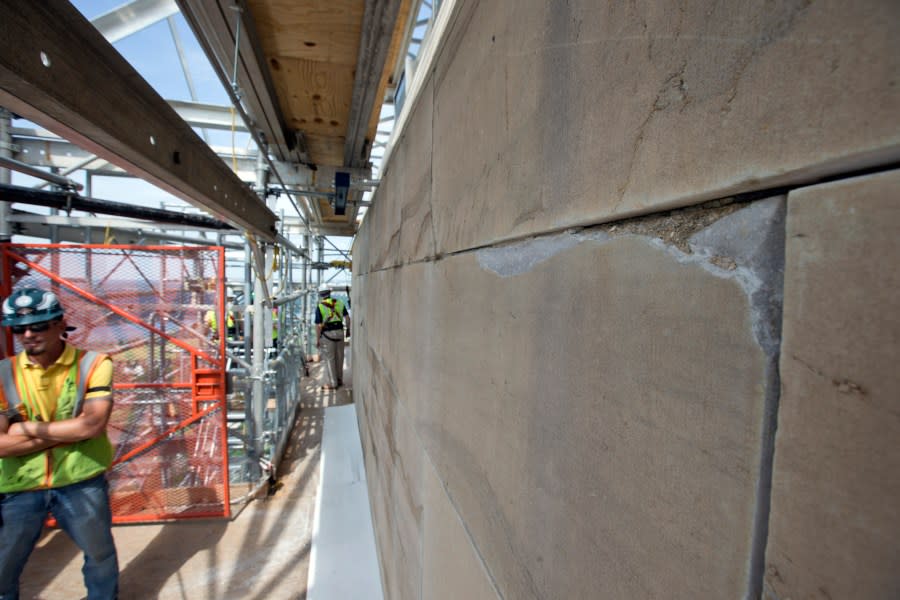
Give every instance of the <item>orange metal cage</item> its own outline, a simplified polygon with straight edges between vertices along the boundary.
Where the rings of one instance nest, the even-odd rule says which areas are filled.
[[[1,244],[3,272],[0,293],[4,298],[17,288],[37,287],[56,292],[64,308],[67,324],[76,327],[67,340],[77,347],[109,353],[114,362],[114,408],[107,430],[116,450],[114,462],[108,474],[114,523],[132,523],[189,518],[230,516],[225,387],[225,337],[217,331],[225,324],[224,251],[222,247],[198,247],[46,244],[40,245]],[[5,355],[18,351],[11,333],[5,329],[3,338]]]

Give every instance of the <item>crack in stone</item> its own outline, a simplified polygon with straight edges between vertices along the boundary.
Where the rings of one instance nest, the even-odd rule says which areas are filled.
[[[651,109],[638,128],[638,132],[633,145],[628,163],[626,180],[617,190],[619,198],[613,209],[613,213],[620,206],[633,179],[635,163],[642,147],[646,128],[657,112],[665,109],[671,104],[671,100],[665,96],[673,87],[672,82],[679,82],[674,87],[676,95],[684,99],[682,88],[684,84],[684,72],[687,66],[687,61],[683,61],[679,69],[664,80],[651,104]]]
[[[738,87],[745,72],[763,49],[783,37],[794,28],[795,22],[799,14],[803,12],[812,2],[812,0],[800,0],[799,5],[784,8],[788,11],[787,17],[779,20],[777,15],[773,16],[772,21],[766,24],[761,35],[754,39],[747,52],[740,56],[737,61],[737,68],[732,76],[727,98],[721,110],[722,113],[730,112],[732,102],[737,95]]]

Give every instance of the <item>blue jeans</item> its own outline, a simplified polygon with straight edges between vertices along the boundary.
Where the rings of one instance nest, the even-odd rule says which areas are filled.
[[[59,525],[84,552],[85,562],[82,570],[89,600],[111,600],[117,598],[118,580],[118,567],[116,551],[111,532],[111,515],[107,483],[104,474],[85,481],[58,488],[7,494],[0,503],[2,522],[0,526],[0,600],[17,600],[19,596],[19,577],[40,535],[46,517],[51,511]]]

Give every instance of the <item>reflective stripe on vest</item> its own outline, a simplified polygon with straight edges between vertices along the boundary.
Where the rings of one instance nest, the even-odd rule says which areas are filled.
[[[17,407],[19,403],[19,396],[14,381],[12,369],[12,360],[8,358],[0,361],[0,385],[2,385],[3,395],[7,402],[7,407],[8,411],[17,412]],[[8,418],[11,415],[7,414]]]
[[[76,376],[77,390],[76,398],[71,414],[60,417],[65,419],[74,417],[81,413],[89,376],[96,362],[98,364],[102,355],[94,351],[82,351],[76,349],[75,361],[78,365],[78,371]],[[21,399],[14,375],[14,364],[19,356],[14,356],[0,361],[0,380],[7,403],[8,409],[18,409]]]

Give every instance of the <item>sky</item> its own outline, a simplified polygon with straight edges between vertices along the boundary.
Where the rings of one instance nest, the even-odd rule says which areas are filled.
[[[168,20],[164,20],[116,42],[114,46],[123,56],[163,98],[170,100],[194,101],[223,106],[230,105],[228,96],[182,15],[176,14],[172,18],[183,49],[196,95],[193,99],[181,65]],[[92,181],[92,197],[175,210],[201,211],[149,183],[136,178],[93,176]],[[248,147],[255,150],[255,145],[249,133],[237,131],[232,139],[232,132],[212,130],[201,132],[197,133],[205,136],[210,145],[225,148],[235,147],[239,152]],[[125,0],[73,0],[73,4],[87,19],[93,19],[125,4]],[[275,213],[292,217],[298,213],[283,194],[276,202]],[[349,283],[350,272],[330,270],[323,275],[334,284],[343,285]],[[13,171],[12,180],[13,185],[32,186],[40,181]],[[328,238],[340,250],[348,252],[352,241],[351,237]],[[335,260],[344,258],[327,242],[325,260]],[[86,180],[82,171],[68,176],[83,184]],[[16,236],[16,242],[45,242]],[[17,120],[13,126],[34,126],[28,122]],[[28,207],[30,212],[46,212],[37,207]],[[291,241],[300,246],[299,237]]]

